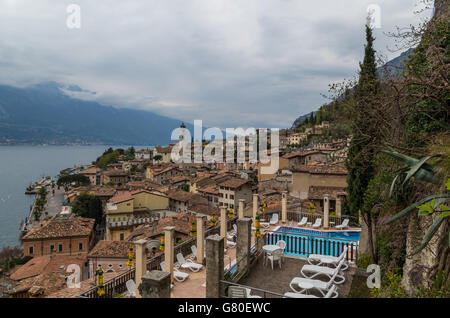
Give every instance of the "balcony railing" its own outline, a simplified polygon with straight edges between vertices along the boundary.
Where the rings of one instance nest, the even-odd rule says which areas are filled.
[[[265,244],[269,244],[271,245],[275,244],[280,240],[284,240],[286,243],[285,253],[305,257],[307,257],[311,254],[317,254],[338,257],[340,256],[344,248],[347,247],[348,251],[346,257],[346,261],[356,261],[360,242],[342,239],[336,239],[329,237],[323,237],[306,234],[293,233],[287,232],[278,232],[266,231],[264,238],[265,238]]]
[[[131,269],[105,282],[104,281],[104,285],[105,295],[101,296],[101,297],[97,295],[98,286],[93,287],[77,296],[79,298],[113,298],[117,294],[123,293],[127,290],[126,286],[126,282],[131,279],[134,280],[135,278],[135,268],[131,268]],[[152,258],[147,261],[147,270],[160,270],[160,264],[164,259],[164,253],[163,253]]]
[[[104,283],[105,295],[101,297],[98,296],[97,292],[98,286],[93,287],[77,296],[78,298],[112,298],[114,295],[122,293],[126,291],[126,282],[131,279],[135,280],[135,267],[105,282]],[[175,246],[174,247],[174,255],[175,255],[181,252],[184,256],[191,254],[191,246],[196,245],[196,237],[193,237]],[[161,270],[160,264],[164,259],[164,252],[147,261],[147,270]],[[220,230],[220,226],[216,226],[205,231],[205,237],[210,235],[219,234]],[[235,224],[237,217],[234,218],[227,221],[227,227],[230,231],[233,224]]]
[[[307,217],[307,222],[310,222],[314,224],[317,218],[324,218],[324,215],[321,213],[315,212],[317,213],[304,212],[288,211],[287,214],[287,222],[291,221],[297,224],[301,221],[303,217]],[[344,219],[349,219],[349,226],[353,226],[358,227],[360,226],[358,218],[357,218],[353,216],[344,215],[338,216],[331,216],[330,214],[329,218],[329,222],[333,222],[334,226],[341,225]]]

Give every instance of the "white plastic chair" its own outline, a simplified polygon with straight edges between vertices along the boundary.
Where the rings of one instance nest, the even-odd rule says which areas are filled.
[[[196,263],[189,259],[187,261],[181,253],[179,253],[176,255],[179,265],[180,263],[181,268],[186,269],[188,269],[194,272],[197,272],[201,270],[203,266],[204,265]]]
[[[279,220],[278,218],[278,214],[277,213],[273,213],[275,214],[272,214],[272,216],[269,222],[271,226],[272,225],[276,225],[277,224]]]
[[[314,228],[320,228],[322,224],[322,218],[317,218],[315,222],[312,226]]]
[[[281,257],[283,262],[284,260],[284,252],[287,244],[286,243],[284,240],[280,240],[276,242],[276,245],[279,246],[282,251]]]
[[[273,271],[273,263],[274,261],[278,261],[280,269],[281,269],[281,262],[282,254],[283,250],[281,249],[277,249],[272,252],[271,253],[271,254],[267,256],[267,259],[270,260],[272,269]]]

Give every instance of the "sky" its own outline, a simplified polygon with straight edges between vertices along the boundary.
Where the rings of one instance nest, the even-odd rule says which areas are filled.
[[[402,52],[391,52],[388,48],[394,48],[394,41],[384,33],[394,31],[396,26],[405,27],[418,24],[431,14],[430,10],[418,15],[413,13],[423,7],[418,0],[315,0],[129,0],[125,1],[99,0],[0,0],[0,84],[23,86],[45,81],[73,84],[95,93],[80,93],[77,97],[96,100],[106,105],[147,110],[188,122],[201,118],[205,127],[258,127],[281,128],[290,127],[297,117],[315,110],[328,101],[321,94],[328,94],[328,85],[355,77],[363,55],[365,38],[364,27],[368,5],[375,4],[380,8],[380,28],[375,28],[375,47],[379,55],[388,61]],[[66,21],[73,11],[66,12],[69,4],[77,4],[80,9],[80,28],[69,28]]]

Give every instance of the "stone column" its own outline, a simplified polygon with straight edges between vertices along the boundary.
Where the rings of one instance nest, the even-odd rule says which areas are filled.
[[[224,279],[224,237],[217,235],[213,235],[206,238],[206,298],[218,298],[224,294],[224,286],[219,282]]]
[[[326,230],[329,226],[329,196],[328,194],[324,194],[324,213],[323,226]]]
[[[256,215],[258,210],[258,194],[253,194],[253,221],[254,223],[256,219]]]
[[[198,216],[196,217],[197,235],[197,243],[196,241],[197,247],[197,253],[196,258],[198,263],[203,264],[204,258],[204,248],[205,250],[204,242],[204,238],[205,228],[204,223],[205,225],[206,216]]]
[[[241,272],[241,270],[249,269],[248,268],[250,261],[251,237],[252,233],[251,229],[252,219],[250,218],[237,219],[237,240],[236,255],[236,259],[240,261],[237,266],[237,271]]]
[[[220,235],[225,238],[226,238],[227,230],[227,215],[225,207],[221,207],[220,210]]]
[[[244,204],[245,200],[243,199],[239,199],[239,203],[238,218],[240,219],[244,218]]]
[[[142,282],[138,285],[137,290],[143,298],[170,298],[171,277],[170,273],[156,270],[152,270],[147,274],[142,277]]]
[[[342,209],[342,203],[341,196],[337,195],[336,204],[336,215],[337,217],[341,217]]]
[[[283,191],[282,194],[282,223],[285,224],[287,220],[287,191]]]
[[[163,228],[165,236],[165,269],[164,267],[165,272],[169,272],[170,273],[171,281],[173,280],[173,274],[174,256],[175,258],[174,251],[174,231],[175,227],[169,227],[171,226]]]
[[[147,240],[142,239],[135,242],[135,276],[135,280],[136,286],[140,285],[142,281],[142,277],[147,274],[146,273],[147,269],[146,264],[146,256],[145,245],[147,242]],[[139,292],[139,290],[136,290],[136,298],[142,298]]]

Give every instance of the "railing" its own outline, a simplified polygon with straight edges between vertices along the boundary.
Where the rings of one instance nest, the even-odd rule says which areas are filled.
[[[299,223],[302,219],[303,217],[307,217],[307,222],[310,222],[314,224],[317,218],[322,218],[322,223],[323,221],[324,215],[321,213],[315,212],[317,213],[288,211],[287,214],[287,221],[290,222],[290,221],[295,223],[295,224]],[[341,225],[344,219],[349,219],[349,225],[351,226],[360,227],[358,218],[351,216],[344,215],[338,216],[331,216],[330,214],[329,218],[329,222],[333,222],[334,226]]]
[[[261,298],[281,298],[285,297],[284,295],[270,291],[253,287],[239,284],[233,282],[221,280],[220,282],[221,286],[221,291],[224,293],[219,296],[222,298],[229,298],[228,295],[228,288],[231,286],[239,287],[245,290],[250,289],[252,293],[254,291],[258,293],[258,294],[262,294]],[[247,293],[246,290],[245,293]]]
[[[98,286],[93,287],[77,296],[78,298],[112,298],[114,295],[122,293],[126,291],[126,282],[131,279],[135,280],[135,267],[109,280],[104,283],[105,295],[101,297],[98,296],[97,292]],[[185,256],[192,253],[191,246],[196,245],[196,237],[193,237],[179,244],[174,247],[174,255],[181,253]],[[163,260],[164,262],[164,252],[147,261],[147,270],[161,270],[160,265]],[[205,236],[216,234],[219,234],[220,226],[216,226],[205,231]],[[227,221],[227,228],[231,231],[233,223],[236,223],[237,217],[234,218]]]
[[[123,293],[126,289],[126,282],[131,279],[135,279],[135,269],[133,268],[109,280],[104,283],[104,287],[105,295],[100,297],[97,293],[98,285],[84,292],[77,297],[80,298],[113,298],[115,294]]]
[[[191,237],[191,238],[179,244],[174,247],[174,252],[175,258],[177,254],[180,253],[184,256],[188,255],[192,253],[191,247],[196,244],[197,239],[195,238],[197,237]]]
[[[205,237],[217,234],[220,235],[220,224],[217,225],[205,231]],[[231,219],[227,219],[227,231],[231,231],[233,229],[233,225],[237,223],[238,218],[237,216]]]
[[[280,240],[284,240],[286,243],[285,253],[307,257],[311,254],[316,254],[339,257],[346,246],[348,250],[346,257],[347,261],[357,261],[357,253],[359,246],[359,242],[342,239],[337,239],[333,238],[316,236],[307,234],[303,234],[286,232],[275,232],[267,231],[265,236],[265,244],[269,244],[271,245],[275,244]]]
[[[105,282],[104,285],[105,295],[100,297],[97,293],[98,286],[93,287],[77,296],[79,298],[113,298],[117,294],[123,293],[127,290],[126,286],[126,282],[131,279],[134,280],[135,278],[135,267]],[[160,264],[164,259],[164,253],[163,253],[152,258],[147,261],[147,270],[160,270]]]
[[[256,262],[260,255],[262,255],[263,251],[261,247],[263,246],[265,241],[264,237],[261,237],[251,248],[249,257],[245,256],[236,261],[234,265],[229,264],[227,269],[224,272],[224,277],[226,281],[233,282],[237,282],[246,275]]]

